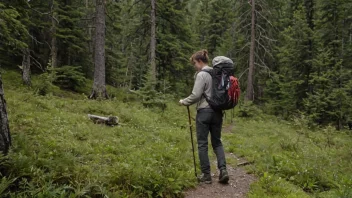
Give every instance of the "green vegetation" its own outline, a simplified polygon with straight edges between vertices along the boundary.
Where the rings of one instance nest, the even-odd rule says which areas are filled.
[[[109,91],[120,97],[105,101],[86,100],[88,93],[80,94],[64,91],[54,86],[43,96],[37,93],[35,88],[29,89],[23,86],[17,73],[13,71],[2,71],[3,75],[13,144],[10,154],[2,160],[1,169],[3,176],[0,185],[0,191],[3,197],[98,197],[104,195],[111,197],[181,197],[184,190],[196,185],[193,173],[191,148],[188,129],[186,108],[177,106],[175,101],[166,102],[167,108],[163,111],[158,108],[145,108],[142,102],[133,95],[108,87]],[[246,158],[255,163],[246,167],[249,172],[258,176],[258,181],[252,184],[248,197],[350,197],[352,192],[352,167],[350,163],[352,158],[350,146],[352,142],[351,134],[346,131],[337,132],[332,128],[310,130],[306,128],[307,121],[302,118],[289,122],[265,115],[253,105],[242,105],[236,113],[235,126],[232,131],[222,133],[226,151]],[[114,127],[93,124],[86,116],[90,113],[100,115],[118,115],[122,126]],[[41,78],[35,75],[33,85],[37,85]],[[226,116],[225,125],[230,125],[230,116]],[[230,165],[235,166],[234,161],[228,156]]]
[[[304,118],[297,118],[291,122],[279,120],[275,117],[257,113],[256,115],[248,118],[236,118],[236,124],[230,133],[224,133],[223,137],[227,151],[246,158],[255,163],[247,167],[247,170],[259,176],[259,181],[252,185],[249,197],[295,197],[299,198],[304,197],[336,197],[347,198],[352,196],[352,166],[350,162],[352,159],[352,151],[350,146],[352,142],[352,133],[348,131],[337,131],[331,127],[313,130],[307,129],[307,120]],[[256,112],[261,112],[257,108]]]
[[[193,69],[189,62],[189,58],[195,50],[208,49],[211,59],[217,56],[228,56],[235,62],[235,73],[241,82],[242,95],[248,95],[247,101],[236,110],[236,126],[231,133],[224,133],[225,148],[254,162],[247,170],[260,178],[252,186],[249,197],[352,197],[352,165],[351,134],[344,130],[348,122],[352,120],[352,2],[347,0],[245,0],[241,1],[225,0],[123,0],[119,1],[105,0],[3,0],[0,4],[0,66],[3,75],[13,146],[9,155],[0,160],[0,194],[5,197],[98,197],[104,195],[111,197],[181,197],[184,190],[195,185],[192,170],[192,158],[187,128],[187,115],[185,109],[177,105],[177,100],[190,93],[193,82]],[[112,115],[119,116],[122,125],[114,128],[93,124],[87,117],[88,113],[107,116]],[[98,101],[87,100],[87,96],[91,95],[94,81]]]
[[[17,197],[83,197],[105,195],[112,197],[154,197],[159,196],[172,197],[180,194],[185,187],[193,186],[195,182],[192,171],[192,157],[190,148],[189,135],[186,129],[186,111],[170,102],[167,112],[163,113],[159,110],[147,109],[140,102],[130,102],[124,103],[120,100],[114,99],[107,101],[89,101],[85,95],[74,94],[61,91],[48,92],[45,96],[37,95],[35,91],[24,87],[19,80],[19,75],[12,71],[4,71],[3,73],[13,145],[11,152],[2,163],[2,168],[4,176],[1,183],[2,195]],[[123,126],[113,127],[93,124],[87,117],[88,113],[100,115],[118,115]]]
[[[318,125],[323,126],[333,125],[342,130],[352,115],[352,61],[351,57],[352,47],[351,31],[352,23],[352,2],[345,0],[299,0],[295,1],[283,0],[257,0],[252,13],[252,1],[212,0],[156,0],[155,20],[152,24],[151,9],[152,0],[144,1],[135,0],[113,1],[104,1],[105,25],[95,29],[96,0],[38,0],[34,1],[14,0],[5,0],[0,3],[0,63],[2,68],[18,69],[18,65],[23,69],[25,83],[30,84],[29,70],[33,73],[46,73],[52,66],[59,74],[56,85],[62,88],[78,91],[82,83],[92,88],[94,66],[105,68],[106,74],[101,81],[116,88],[139,90],[151,93],[159,98],[148,99],[148,103],[159,103],[160,93],[181,96],[188,94],[192,85],[193,70],[189,63],[189,58],[195,50],[208,49],[211,58],[218,56],[229,56],[235,63],[235,75],[240,77],[241,88],[246,95],[247,80],[253,85],[254,96],[249,98],[256,104],[265,105],[265,112],[289,120],[302,113],[306,115],[310,126]],[[105,45],[100,48],[105,63],[94,63],[96,34],[97,29],[105,33]],[[154,86],[147,85],[148,74],[152,64],[156,71],[151,74],[157,79]],[[253,70],[253,81],[245,77],[248,75],[250,54],[254,57]],[[156,46],[152,48],[151,42],[155,36]],[[151,52],[155,52],[155,61],[151,61]],[[250,53],[251,42],[256,49]],[[155,23],[155,35],[150,32]],[[255,18],[252,30],[252,14]],[[256,34],[251,38],[251,31]]]

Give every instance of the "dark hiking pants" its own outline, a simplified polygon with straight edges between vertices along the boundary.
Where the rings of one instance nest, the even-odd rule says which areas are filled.
[[[210,131],[211,137],[211,142],[214,153],[216,154],[218,167],[219,170],[226,169],[226,163],[224,151],[223,146],[221,140],[221,136],[222,120],[223,116],[222,112],[216,112],[211,109],[201,109],[197,111],[196,124],[197,138],[198,146],[198,150],[202,173],[206,174],[210,174],[210,164],[208,154],[208,136]]]

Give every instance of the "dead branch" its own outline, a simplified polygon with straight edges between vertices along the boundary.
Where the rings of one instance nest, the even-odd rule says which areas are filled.
[[[115,126],[120,124],[118,122],[119,120],[117,116],[112,116],[106,117],[94,115],[88,114],[88,117],[96,124],[104,124],[110,126]]]
[[[275,29],[276,29],[270,21],[263,15],[258,11],[256,10],[255,12],[261,16],[267,23],[268,21],[268,25],[269,24]]]
[[[246,68],[246,70],[242,72],[238,79],[240,80],[243,75],[250,69],[248,68]]]
[[[267,53],[272,57],[273,57],[273,56],[264,45],[261,44],[258,39],[255,39],[256,43],[262,47],[265,51]]]
[[[34,64],[42,71],[44,72],[45,71],[39,61],[31,55],[30,56],[30,57],[33,61],[34,59]]]
[[[59,20],[54,17],[51,13],[52,13],[52,11],[44,13],[39,11],[35,9],[30,7],[30,9],[42,15],[48,15],[53,19],[59,24]]]

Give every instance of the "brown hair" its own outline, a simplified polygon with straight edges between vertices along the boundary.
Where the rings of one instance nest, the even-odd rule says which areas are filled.
[[[209,62],[208,51],[204,49],[195,53],[191,56],[190,61],[193,65],[195,61],[202,61],[202,62],[207,64]]]

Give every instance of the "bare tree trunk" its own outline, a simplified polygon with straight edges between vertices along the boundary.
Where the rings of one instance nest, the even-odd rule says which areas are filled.
[[[22,79],[24,84],[29,86],[31,85],[30,70],[30,52],[29,48],[27,48],[23,50],[23,54],[22,67]]]
[[[87,20],[86,24],[88,28],[87,31],[88,36],[89,35],[88,45],[90,56],[92,57],[93,63],[94,61],[94,46],[95,40],[93,35],[92,34],[92,27],[91,27],[92,25],[90,20]],[[86,0],[86,4],[87,14],[88,12],[87,18],[94,18],[90,12],[89,9],[89,0]]]
[[[57,66],[57,46],[56,29],[56,19],[55,19],[57,15],[56,13],[55,6],[56,8],[55,1],[53,0],[52,3],[52,20],[51,18],[52,26],[52,31],[51,48],[51,66],[54,68],[58,67]]]
[[[255,65],[255,23],[255,0],[251,0],[252,10],[251,29],[251,42],[250,49],[249,66],[249,70],[247,82],[246,96],[245,99],[247,101],[253,101],[254,99],[253,79],[254,75]]]
[[[129,82],[127,81],[130,81],[128,78],[131,68],[130,70],[130,65],[134,64],[132,63],[131,63],[133,59],[133,54],[131,50],[130,54],[129,58],[128,58],[126,70],[125,74],[125,78],[123,83],[123,87],[125,87],[126,88],[127,86],[130,90]]]
[[[94,61],[95,65],[94,74],[94,80],[92,93],[89,98],[93,99],[94,98],[107,98],[107,95],[105,81],[105,26],[105,5],[104,0],[97,0],[96,2],[95,35],[95,40]]]
[[[11,145],[11,139],[7,113],[6,106],[6,101],[5,101],[3,88],[1,76],[0,77],[0,125],[1,123],[0,130],[0,151],[5,155],[7,154]]]
[[[154,84],[156,81],[156,8],[156,0],[151,0],[151,35],[150,48],[151,52],[150,56],[151,62],[151,80]]]
[[[314,8],[315,10],[314,4],[314,0],[305,0],[306,14],[307,22],[309,27],[313,32],[315,27],[314,20]],[[306,71],[306,82],[305,82],[307,86],[307,93],[313,93],[313,86],[310,82],[310,75],[312,68],[312,61],[309,61]],[[309,48],[308,54],[309,60],[312,60],[314,55],[313,54],[313,42],[314,42],[312,37],[314,37],[311,34],[308,42]]]

